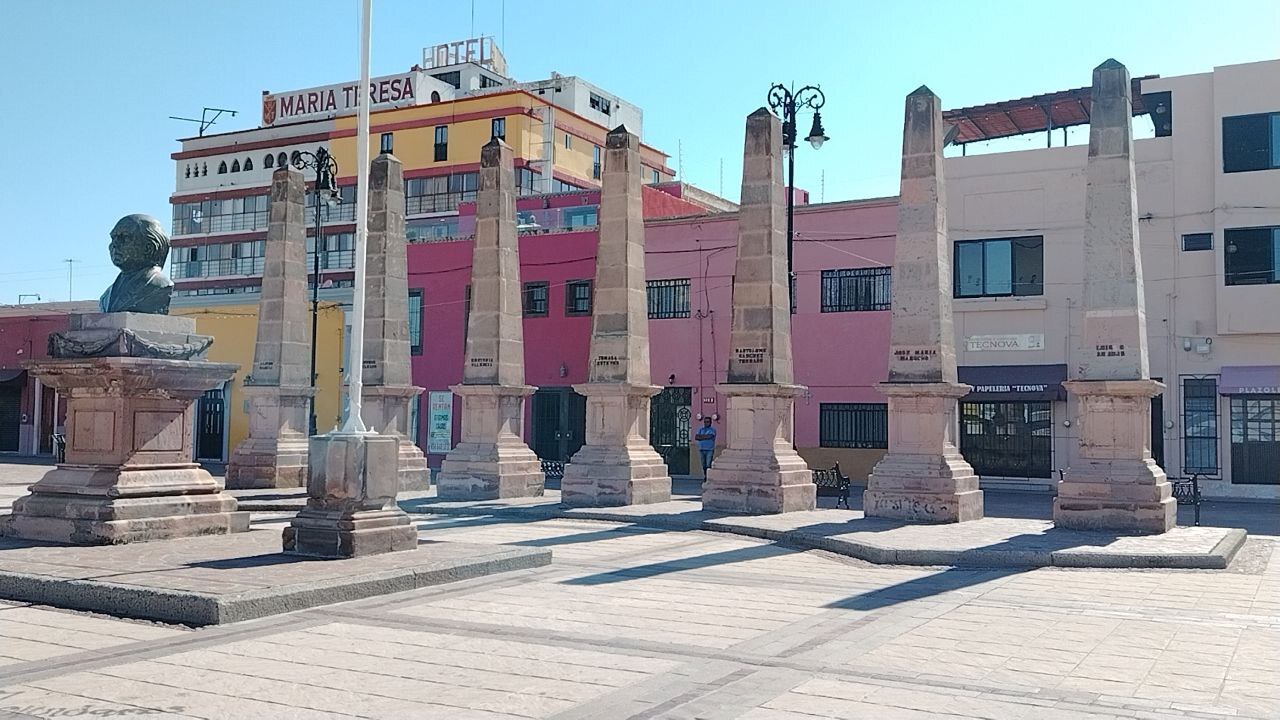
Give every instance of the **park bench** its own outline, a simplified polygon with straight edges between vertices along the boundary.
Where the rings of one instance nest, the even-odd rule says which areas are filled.
[[[850,479],[840,471],[838,462],[833,468],[812,470],[813,481],[817,488],[817,496],[822,497],[837,497],[837,507],[843,505],[847,509],[849,505],[848,499],[850,488]]]
[[[56,461],[59,463],[65,462],[65,456],[66,442],[65,435],[61,434],[52,434],[52,439]]]
[[[565,463],[560,461],[541,460],[541,467],[545,480],[563,480],[564,472]]]
[[[1194,506],[1194,526],[1200,526],[1200,507],[1202,498],[1199,486],[1199,474],[1194,474],[1189,478],[1178,479],[1174,478],[1169,478],[1172,485],[1172,493],[1178,505],[1189,505]]]

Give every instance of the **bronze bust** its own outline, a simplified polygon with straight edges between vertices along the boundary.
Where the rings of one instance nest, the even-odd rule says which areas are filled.
[[[100,310],[105,313],[126,312],[167,315],[174,284],[161,270],[170,250],[170,241],[156,218],[141,214],[131,214],[120,219],[110,234],[111,240],[109,248],[112,261],[121,271],[113,283],[100,298]]]

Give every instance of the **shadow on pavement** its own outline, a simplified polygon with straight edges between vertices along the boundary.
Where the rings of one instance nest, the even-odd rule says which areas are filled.
[[[898,584],[864,593],[828,604],[828,608],[868,611],[962,589],[1023,572],[1030,569],[1007,568],[997,569],[949,568],[927,576],[913,579]]]
[[[793,554],[802,551],[775,544],[762,545],[642,565],[564,580],[559,584],[570,585],[598,585],[630,581],[686,571]]]

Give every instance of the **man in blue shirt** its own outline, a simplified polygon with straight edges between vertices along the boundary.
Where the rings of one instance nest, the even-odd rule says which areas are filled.
[[[698,443],[704,474],[711,467],[713,454],[716,442],[716,431],[712,424],[712,418],[708,416],[703,418],[703,425],[695,435],[695,439]]]

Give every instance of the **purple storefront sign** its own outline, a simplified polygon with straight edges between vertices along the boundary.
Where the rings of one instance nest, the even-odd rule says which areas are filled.
[[[1224,366],[1221,371],[1218,387],[1220,395],[1269,394],[1280,394],[1280,366]]]

